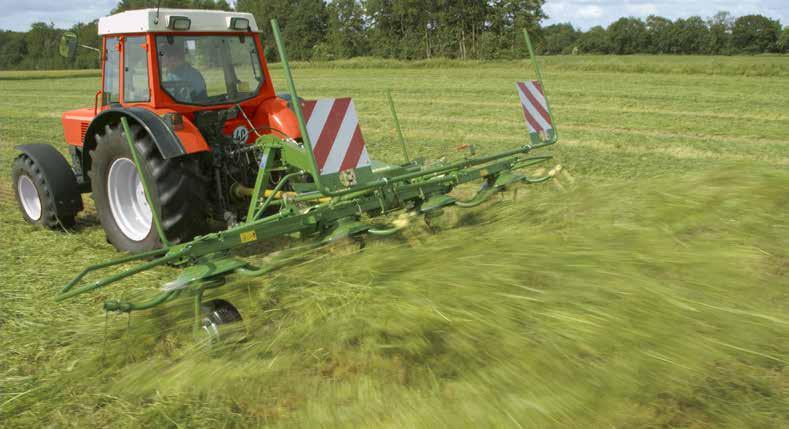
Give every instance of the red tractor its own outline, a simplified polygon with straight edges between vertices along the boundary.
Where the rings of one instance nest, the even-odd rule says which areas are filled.
[[[65,112],[62,116],[65,137],[71,156],[71,166],[51,144],[22,145],[13,166],[13,184],[25,220],[51,228],[72,225],[83,206],[81,194],[90,192],[108,240],[119,250],[137,252],[161,247],[161,239],[153,225],[153,215],[121,125],[121,117],[128,121],[140,163],[151,189],[151,201],[158,208],[164,234],[172,244],[189,241],[195,236],[234,225],[244,220],[249,199],[230,191],[233,186],[254,187],[258,168],[253,135],[274,134],[281,138],[300,139],[299,124],[286,96],[276,96],[265,60],[256,22],[250,13],[167,9],[150,9],[125,12],[100,19],[102,79],[94,100],[94,106]],[[75,36],[67,34],[61,42],[61,54],[73,56],[77,43]]]

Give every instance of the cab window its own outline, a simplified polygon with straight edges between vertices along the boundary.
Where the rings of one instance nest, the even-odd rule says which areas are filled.
[[[160,77],[162,88],[177,102],[186,104],[209,105],[236,103],[254,97],[264,83],[264,77],[257,49],[256,38],[243,35],[193,35],[169,35],[156,37],[156,43]]]
[[[103,87],[103,96],[104,104],[116,103],[120,101],[119,90],[120,45],[118,37],[110,37],[105,39],[105,51],[103,69],[104,82]]]
[[[135,37],[127,37],[124,42],[124,102],[128,103],[137,102],[146,102],[150,100],[150,93],[148,77],[148,60],[145,37],[141,36]]]

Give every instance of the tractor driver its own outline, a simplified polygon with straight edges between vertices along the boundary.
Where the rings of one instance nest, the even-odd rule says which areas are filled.
[[[185,60],[186,51],[186,47],[183,40],[175,40],[171,42],[168,40],[160,45],[159,53],[162,69],[162,82],[164,87],[168,89],[168,83],[172,84],[177,82],[180,86],[172,85],[170,93],[181,102],[198,101],[207,98],[207,92],[205,80],[200,72]]]

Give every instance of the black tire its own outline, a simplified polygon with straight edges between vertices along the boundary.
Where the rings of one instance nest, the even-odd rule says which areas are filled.
[[[205,200],[207,184],[204,178],[199,173],[199,163],[196,157],[184,156],[173,159],[163,159],[147,132],[141,127],[132,124],[130,128],[146,181],[149,186],[154,208],[159,214],[166,237],[173,244],[189,241],[196,236],[209,232]],[[118,250],[136,253],[159,248],[162,244],[153,222],[147,235],[142,240],[135,240],[129,237],[119,228],[111,209],[108,194],[107,184],[109,171],[113,163],[120,158],[133,159],[131,152],[120,124],[105,125],[103,132],[96,134],[96,148],[90,152],[91,160],[91,169],[89,173],[92,185],[92,196],[95,202],[97,213],[108,239]]]
[[[47,178],[48,176],[57,178],[61,171],[44,171],[44,167],[35,162],[29,155],[23,153],[16,158],[12,166],[12,181],[16,199],[25,220],[29,223],[52,229],[58,229],[62,227],[70,227],[74,225],[78,209],[64,209],[58,206],[56,195]],[[33,183],[37,196],[40,212],[37,218],[33,218],[23,205],[19,182],[26,179]],[[71,173],[73,182],[73,173],[69,168],[67,172]]]

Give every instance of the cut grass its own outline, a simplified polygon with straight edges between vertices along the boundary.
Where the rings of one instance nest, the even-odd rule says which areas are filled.
[[[789,62],[786,55],[768,55],[733,57],[719,56],[673,56],[651,55],[608,56],[588,55],[575,56],[546,56],[539,59],[545,70],[551,72],[571,71],[605,73],[634,73],[696,75],[761,76],[789,77]],[[380,68],[425,69],[452,68],[457,69],[495,69],[505,65],[513,68],[526,67],[526,60],[499,61],[467,61],[440,59],[413,61],[404,61],[374,58],[355,58],[355,59],[326,62],[294,62],[295,68],[376,69]],[[279,68],[279,64],[274,64],[272,68]]]
[[[419,221],[394,240],[369,240],[363,252],[352,247],[319,250],[304,262],[265,278],[233,282],[216,295],[239,305],[246,321],[237,328],[246,340],[205,351],[191,343],[190,302],[175,302],[152,311],[105,318],[99,307],[106,298],[146,295],[174,276],[172,268],[148,272],[111,290],[63,304],[52,304],[53,293],[83,266],[115,256],[93,215],[82,216],[75,234],[38,230],[22,223],[6,180],[0,191],[0,350],[0,427],[320,426],[403,427],[463,426],[722,427],[776,428],[789,426],[789,218],[789,140],[789,83],[786,79],[671,74],[579,73],[568,57],[545,75],[563,141],[553,150],[570,176],[480,208],[446,215],[437,234],[427,233]],[[519,144],[523,128],[512,81],[528,77],[520,65],[504,63],[471,68],[328,69],[314,66],[297,69],[296,78],[304,96],[354,96],[372,157],[393,161],[399,158],[382,90],[391,86],[413,151],[428,157],[454,156],[457,144],[474,143],[487,152]],[[96,78],[72,79],[0,81],[0,171],[7,178],[15,144],[45,141],[63,148],[59,112],[90,104]],[[665,57],[666,67],[680,67],[689,59]],[[733,57],[724,67],[735,67],[745,60]],[[281,89],[281,71],[273,71]],[[261,264],[263,254],[248,257]],[[600,57],[601,64],[620,60]]]
[[[100,70],[42,70],[38,71],[6,70],[0,70],[0,80],[27,80],[50,79],[70,79],[90,77],[100,77]]]

